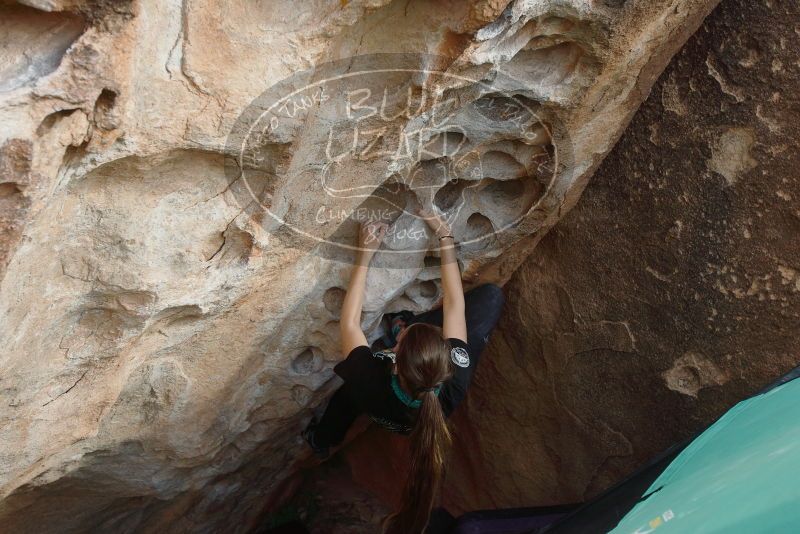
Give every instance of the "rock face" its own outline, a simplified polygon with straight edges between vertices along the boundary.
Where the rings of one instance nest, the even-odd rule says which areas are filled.
[[[304,452],[297,433],[336,385],[331,368],[338,359],[336,319],[348,270],[345,244],[353,241],[355,209],[387,209],[398,233],[414,235],[424,227],[412,210],[432,202],[447,212],[465,243],[462,258],[466,279],[504,281],[542,236],[569,210],[667,62],[715,4],[714,0],[454,2],[270,2],[95,2],[30,0],[0,5],[3,55],[0,59],[0,181],[0,341],[0,524],[12,532],[249,531]],[[388,243],[369,279],[364,328],[370,329],[385,310],[429,308],[438,299],[438,280],[424,244]],[[757,143],[757,129],[733,125],[715,138],[708,164],[736,188],[746,186],[760,155],[741,151]],[[702,396],[725,369],[699,348],[687,348],[682,367],[670,375],[677,386]],[[410,157],[369,148],[412,138],[420,144]],[[363,54],[406,53],[370,57],[362,85],[348,86],[340,81],[364,68]],[[597,334],[624,343],[622,318]],[[375,138],[342,148],[347,133],[370,130]],[[271,90],[298,97],[276,108],[264,99]],[[696,384],[683,384],[694,366],[703,366]],[[686,105],[684,95],[668,93],[675,106]],[[728,84],[726,90],[739,94],[747,89]]]

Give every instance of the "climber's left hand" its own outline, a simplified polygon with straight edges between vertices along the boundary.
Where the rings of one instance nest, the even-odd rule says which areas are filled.
[[[362,254],[367,254],[372,255],[379,248],[388,229],[388,224],[384,222],[366,222],[368,223],[361,223],[358,242],[359,250]]]

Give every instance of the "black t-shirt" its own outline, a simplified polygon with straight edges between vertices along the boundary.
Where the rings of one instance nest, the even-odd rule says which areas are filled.
[[[416,420],[418,409],[406,405],[395,393],[392,387],[392,366],[394,362],[394,353],[387,351],[373,352],[368,346],[362,345],[353,349],[344,361],[338,363],[333,369],[345,382],[348,394],[359,409],[370,416],[377,423],[391,431],[402,433],[410,432]],[[454,370],[452,377],[442,384],[438,397],[445,416],[449,416],[463,399],[478,361],[470,358],[468,344],[458,338],[450,338],[451,358]]]

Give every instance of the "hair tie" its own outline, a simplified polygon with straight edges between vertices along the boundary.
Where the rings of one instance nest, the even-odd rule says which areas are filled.
[[[396,397],[405,405],[412,408],[420,408],[422,405],[422,399],[414,399],[400,387],[398,375],[392,372],[391,379],[391,386]],[[433,391],[438,396],[442,388],[442,384],[439,384],[432,388],[426,388],[414,390],[417,394],[423,391]]]

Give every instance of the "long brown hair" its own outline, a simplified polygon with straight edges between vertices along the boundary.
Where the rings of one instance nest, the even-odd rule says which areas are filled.
[[[403,387],[409,391],[412,397],[421,400],[418,416],[410,438],[410,468],[402,496],[401,506],[396,512],[388,516],[384,522],[384,533],[389,534],[421,534],[425,529],[443,477],[446,457],[451,443],[451,437],[435,389],[452,375],[453,370],[450,358],[450,345],[443,337],[441,328],[427,324],[414,324],[407,328],[399,345],[396,356],[397,370]]]

